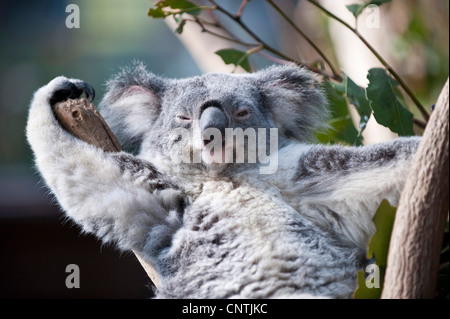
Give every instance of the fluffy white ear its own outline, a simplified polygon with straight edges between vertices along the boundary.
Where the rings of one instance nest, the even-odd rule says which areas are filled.
[[[326,123],[329,116],[328,104],[323,91],[316,77],[308,71],[304,69],[293,65],[287,66],[275,66],[254,74],[258,80],[260,89],[263,94],[265,107],[269,110],[282,135],[287,138],[303,141],[308,140],[312,135],[313,131],[322,129],[327,127]]]
[[[140,143],[144,134],[151,128],[154,122],[159,116],[161,112],[161,105],[160,100],[165,88],[165,80],[147,71],[142,63],[135,63],[133,68],[125,68],[107,83],[107,92],[99,105],[100,112],[112,130],[117,136],[121,144],[127,146],[134,145]]]

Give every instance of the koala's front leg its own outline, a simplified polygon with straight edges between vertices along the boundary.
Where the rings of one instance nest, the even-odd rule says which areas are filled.
[[[387,199],[392,205],[396,205],[399,199],[420,141],[420,137],[409,137],[374,145],[358,147],[324,146],[320,145],[314,146],[303,152],[299,156],[295,171],[292,176],[293,185],[288,191],[296,195],[293,200],[296,208],[299,212],[310,217],[313,221],[327,229],[332,230],[339,235],[343,235],[358,246],[365,246],[375,230],[372,221],[373,216],[383,199]]]
[[[121,248],[141,251],[146,244],[146,250],[157,250],[167,244],[160,234],[164,233],[169,241],[171,236],[181,224],[179,213],[183,204],[183,194],[169,183],[155,170],[151,164],[126,153],[108,153],[70,135],[59,125],[52,111],[52,105],[68,98],[77,98],[84,92],[88,98],[94,94],[90,86],[79,80],[58,77],[36,92],[31,104],[27,126],[27,137],[35,156],[36,165],[51,190],[56,196],[61,206],[72,219],[83,227],[85,231],[94,233],[105,241],[115,241]],[[153,245],[146,242],[153,232],[159,232],[153,237],[159,241]]]

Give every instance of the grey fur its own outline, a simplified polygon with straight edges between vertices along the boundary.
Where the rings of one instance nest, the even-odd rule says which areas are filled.
[[[312,145],[307,142],[313,131],[325,127],[328,111],[326,100],[317,80],[305,70],[294,66],[274,67],[249,75],[208,74],[188,79],[166,79],[147,72],[142,64],[138,63],[132,67],[124,69],[108,82],[108,91],[101,103],[101,112],[122,142],[139,146],[138,155],[124,153],[108,154],[70,136],[58,125],[51,112],[49,100],[55,99],[55,90],[68,87],[77,80],[59,77],[37,91],[31,105],[26,135],[34,152],[38,169],[68,215],[86,231],[94,233],[104,241],[116,242],[120,248],[137,251],[155,266],[161,277],[161,289],[156,296],[160,298],[259,298],[310,297],[351,298],[356,288],[356,275],[374,228],[371,219],[381,200],[385,198],[394,204],[398,199],[420,138],[405,138],[375,146],[351,147]],[[175,164],[169,155],[175,149],[192,149],[205,142],[193,133],[188,137],[177,133],[180,127],[193,130],[207,108],[202,124],[206,127],[213,123],[227,124],[232,128],[279,128],[278,170],[273,175],[259,175],[258,164],[245,163],[239,164],[209,165],[204,162]],[[214,118],[214,114],[220,114],[220,121]]]

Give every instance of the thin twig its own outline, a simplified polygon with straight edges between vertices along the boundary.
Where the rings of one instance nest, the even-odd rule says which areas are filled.
[[[242,45],[246,47],[255,47],[259,45],[259,44],[250,43],[244,42],[240,40],[235,37],[228,37],[226,36],[210,30],[205,27],[204,23],[199,20],[197,18],[194,20],[190,19],[185,21],[196,22],[201,28],[201,32],[207,33],[219,38]]]
[[[215,22],[210,22],[203,19],[201,19],[198,17],[194,17],[193,19],[189,18],[187,18],[183,17],[183,20],[191,22],[200,23],[203,25],[209,26],[217,28],[221,28],[223,27],[219,24]]]
[[[240,16],[236,16],[232,14],[219,5],[213,0],[209,0],[216,8],[217,10],[221,12],[240,25],[241,28],[247,33],[256,41],[263,44],[265,48],[266,49],[270,48],[269,46],[265,45],[263,41],[251,30],[241,21]],[[289,59],[288,57],[284,56],[284,58]],[[271,49],[274,50],[276,49]]]
[[[427,124],[426,122],[416,118],[413,118],[413,123],[417,125],[419,127],[423,129],[425,129],[425,128]]]
[[[316,44],[297,26],[272,0],[267,0],[267,1],[283,18],[285,20],[305,39],[322,58],[327,64],[330,68],[332,72],[335,76],[340,76],[339,74],[334,67],[331,62],[328,58]]]
[[[212,6],[198,6],[196,7],[180,9],[175,9],[167,8],[163,9],[164,12],[169,15],[174,14],[178,14],[185,13],[190,14],[190,12],[201,10],[208,10],[212,11],[216,9],[216,7]]]
[[[213,23],[202,20],[197,17],[194,19],[185,18],[186,21],[197,23],[201,28],[201,32],[207,33],[219,38],[241,45],[246,47],[255,48],[262,44],[257,44],[245,42],[238,39],[221,25],[218,21]],[[266,53],[260,50],[256,50],[254,53],[263,57],[268,60],[272,61],[279,64],[289,64],[293,62],[289,60],[280,59]],[[205,27],[205,25],[212,26],[221,29],[231,35],[227,36],[212,31]]]
[[[293,61],[289,61],[275,57],[266,53],[262,51],[258,51],[260,52],[256,52],[256,54],[270,61],[272,61],[278,64],[281,64],[288,65],[293,63]]]
[[[340,82],[343,79],[338,75],[334,74],[330,74],[318,68],[308,65],[290,57],[277,50],[269,45],[263,41],[250,29],[242,22],[239,16],[236,16],[229,12],[219,5],[213,0],[208,0],[216,9],[224,14],[234,21],[251,37],[257,42],[263,46],[263,49],[268,51],[288,61],[291,61],[313,72],[321,75],[327,78],[330,78]]]
[[[260,51],[263,50],[263,46],[264,45],[260,44],[259,45],[255,47],[250,49],[239,59],[234,68],[232,72],[233,73],[236,71],[237,67],[243,63],[245,59],[247,59],[250,55]]]
[[[329,16],[343,25],[348,29],[354,33],[366,46],[375,56],[386,69],[396,80],[404,90],[414,103],[426,121],[429,119],[429,114],[417,98],[412,91],[401,78],[385,60],[381,56],[367,41],[358,31],[357,29],[351,26],[340,18],[335,15],[322,6],[317,1],[313,0],[307,0],[312,4]]]
[[[239,8],[237,13],[236,14],[237,17],[241,17],[242,14],[244,9],[248,2],[248,0],[243,0]]]

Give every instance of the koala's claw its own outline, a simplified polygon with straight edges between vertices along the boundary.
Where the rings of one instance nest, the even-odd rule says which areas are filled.
[[[81,81],[73,82],[68,81],[64,81],[59,87],[55,89],[50,99],[50,104],[53,105],[59,102],[64,101],[68,99],[75,99],[80,97],[84,93],[86,98],[91,102],[92,102],[95,96],[95,91],[93,87],[89,84],[85,82]]]

